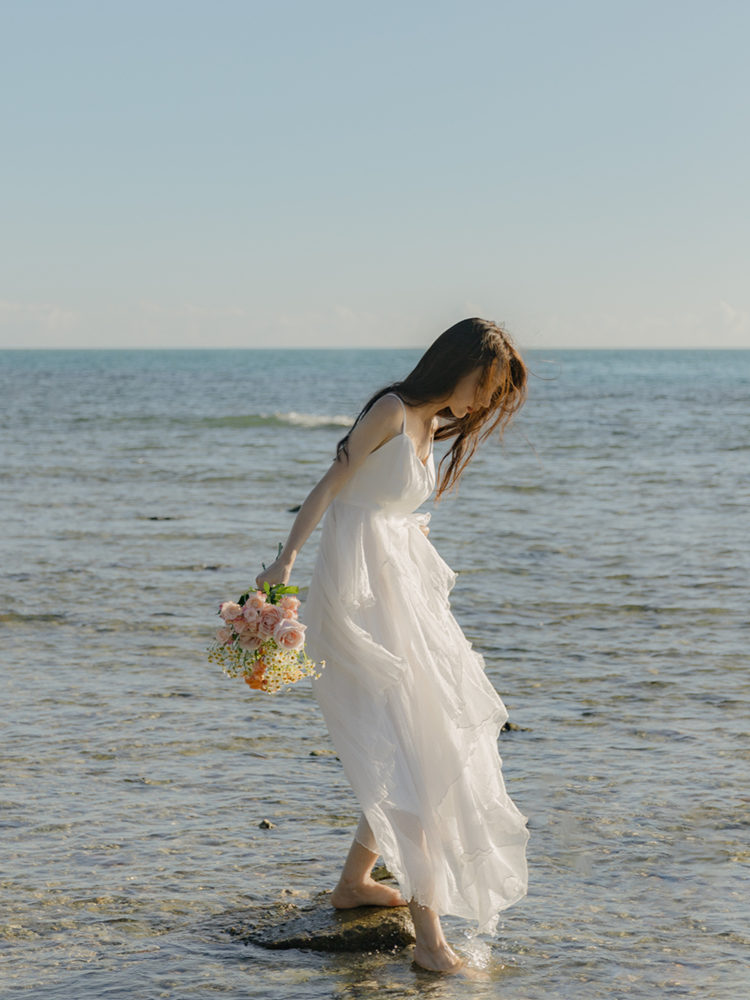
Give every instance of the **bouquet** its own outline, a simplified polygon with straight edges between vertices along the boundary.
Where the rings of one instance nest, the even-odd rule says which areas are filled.
[[[222,671],[232,677],[240,677],[252,688],[275,694],[283,685],[295,683],[305,676],[320,676],[313,661],[309,659],[304,648],[304,635],[306,627],[298,618],[299,600],[295,595],[300,588],[278,584],[271,586],[266,580],[263,590],[247,590],[236,602],[225,601],[220,604],[218,612],[225,625],[217,631],[215,642],[208,649],[208,660],[220,664]],[[321,670],[325,665],[325,661],[321,661]]]

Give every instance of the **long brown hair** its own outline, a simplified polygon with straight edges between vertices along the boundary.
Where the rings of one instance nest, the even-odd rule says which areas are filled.
[[[347,443],[352,430],[378,399],[390,392],[395,392],[407,403],[414,406],[446,398],[452,394],[458,381],[478,367],[484,369],[477,390],[478,395],[492,382],[499,378],[499,384],[492,396],[489,406],[476,409],[457,419],[447,406],[437,414],[446,421],[435,432],[435,440],[456,439],[440,462],[436,500],[448,489],[453,489],[473,455],[479,442],[487,438],[498,427],[500,438],[509,421],[526,399],[527,369],[518,351],[507,332],[494,322],[478,318],[469,318],[461,321],[442,333],[427,350],[415,367],[403,380],[395,382],[378,390],[363,407],[349,431],[337,444],[336,457],[348,456]],[[440,473],[447,461],[447,469]]]

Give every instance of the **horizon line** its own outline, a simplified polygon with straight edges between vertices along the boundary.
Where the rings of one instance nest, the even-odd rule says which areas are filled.
[[[91,347],[73,346],[0,347],[0,353],[20,352],[85,351],[108,353],[131,351],[151,352],[168,351],[177,353],[231,351],[354,351],[362,350],[373,351],[402,351],[426,350],[430,344],[405,346],[361,345],[346,347],[330,345],[296,346],[290,345],[268,346],[179,347],[169,346]],[[699,347],[681,346],[619,346],[612,347],[592,346],[564,347],[548,345],[548,346],[521,347],[524,352],[539,351],[636,351],[645,352],[668,351],[703,351],[707,352],[728,351],[750,351],[750,347],[724,346]]]

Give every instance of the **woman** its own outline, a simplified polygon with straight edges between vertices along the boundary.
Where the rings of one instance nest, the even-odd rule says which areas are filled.
[[[494,932],[500,912],[527,892],[525,817],[507,796],[496,739],[508,712],[486,677],[483,658],[474,652],[450,611],[448,594],[457,578],[427,539],[429,515],[413,513],[437,485],[432,448],[433,439],[454,441],[439,465],[446,464],[435,499],[455,485],[479,442],[506,424],[525,399],[526,367],[506,333],[494,323],[475,318],[462,321],[440,335],[406,378],[378,391],[363,408],[347,435],[338,443],[335,461],[302,505],[279,557],[255,582],[287,583],[298,551],[326,512],[305,611],[308,653],[326,666],[312,684],[334,745],[363,812],[331,903],[336,907],[409,904],[416,932],[415,963],[436,971],[456,971],[463,963],[444,937],[438,916],[447,912],[475,921],[480,932]],[[372,880],[370,871],[380,854],[402,890]]]

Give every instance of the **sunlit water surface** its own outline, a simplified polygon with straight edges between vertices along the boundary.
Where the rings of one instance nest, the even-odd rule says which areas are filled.
[[[419,354],[411,351],[6,352],[0,355],[2,450],[0,574],[3,698],[1,934],[3,995],[52,998],[199,997],[361,998],[375,995],[522,1000],[694,996],[738,1000],[750,993],[746,962],[749,942],[748,543],[750,532],[750,352],[566,352],[533,354],[529,401],[503,445],[486,441],[454,494],[433,508],[431,540],[459,574],[451,604],[518,727],[499,741],[508,790],[529,820],[529,893],[504,915],[495,938],[470,944],[458,918],[443,918],[448,937],[471,961],[466,976],[435,977],[411,967],[411,948],[395,954],[342,955],[270,951],[238,943],[225,932],[237,911],[281,899],[302,901],[335,884],[359,812],[306,681],[280,696],[255,696],[205,662],[218,602],[242,591],[285,538],[298,505],[327,468],[337,442],[371,391],[407,372]],[[298,559],[293,578],[306,594],[319,528]]]

